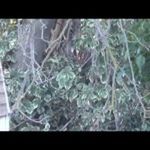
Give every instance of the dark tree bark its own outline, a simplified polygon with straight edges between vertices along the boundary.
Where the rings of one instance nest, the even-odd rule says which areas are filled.
[[[35,64],[33,65],[37,66],[36,63],[37,62],[40,66],[44,58],[45,51],[48,46],[48,42],[51,40],[52,32],[50,31],[55,30],[55,35],[53,35],[55,40],[55,38],[57,38],[63,29],[64,26],[67,19],[24,19],[24,20],[20,26],[19,24],[18,35],[18,48],[15,53],[16,62],[12,67],[16,69],[20,69],[24,71],[32,66],[33,62],[32,63],[33,59],[36,60]],[[69,36],[69,41],[67,41],[65,47],[67,45],[71,46],[72,43],[70,42],[79,30],[78,30],[80,26],[80,19],[72,19],[72,30],[70,38]],[[58,28],[58,23],[61,26],[59,27]]]

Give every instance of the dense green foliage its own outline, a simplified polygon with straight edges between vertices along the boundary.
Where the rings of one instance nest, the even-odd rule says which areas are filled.
[[[93,131],[114,130],[129,131],[150,130],[150,124],[149,119],[144,119],[144,112],[139,101],[139,96],[146,109],[146,108],[150,103],[150,53],[149,47],[150,33],[150,20],[142,19],[133,19],[129,20],[121,19],[104,20],[88,19],[82,19],[80,36],[74,41],[74,49],[79,53],[83,54],[90,53],[90,57],[89,61],[79,56],[71,59],[56,51],[51,55],[45,64],[42,71],[38,71],[35,80],[21,101],[19,108],[14,110],[11,117],[11,130],[26,131],[41,131],[58,130],[81,131],[88,130]],[[4,64],[16,62],[11,53],[15,47],[17,27],[17,21],[14,19],[1,19],[0,24],[0,37],[1,41],[0,48],[0,55]],[[10,104],[12,106],[14,105],[26,74],[18,70],[15,70],[8,66],[5,72],[5,76]],[[33,80],[29,80],[27,85],[28,87]]]

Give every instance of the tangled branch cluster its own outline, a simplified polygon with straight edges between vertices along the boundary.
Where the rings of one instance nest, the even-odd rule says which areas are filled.
[[[59,22],[51,32],[50,30],[51,37],[49,40],[43,36],[46,29],[46,24],[40,19],[38,20],[33,20],[25,26],[18,26],[18,38],[20,50],[23,52],[25,66],[27,67],[26,72],[23,72],[23,77],[12,77],[8,81],[8,89],[12,90],[7,92],[16,99],[12,101],[12,109],[14,113],[12,115],[13,130],[57,130],[61,131],[70,130],[88,130],[92,131],[113,130],[121,131],[128,130],[149,130],[149,122],[147,119],[149,116],[149,111],[147,110],[149,93],[149,79],[143,69],[149,64],[149,49],[147,41],[149,37],[145,33],[149,22],[142,20],[122,20],[108,19],[104,20],[96,19],[85,19],[81,20],[80,34],[70,42],[71,22],[72,24],[73,19],[58,19]],[[43,49],[44,57],[42,60],[41,64],[37,63],[35,55],[36,51],[34,43],[34,39],[39,39],[47,44],[47,48]],[[36,26],[40,24],[41,28],[40,36],[36,37],[34,33]],[[17,93],[9,87],[13,86],[17,89]],[[72,47],[70,47],[70,43],[73,43]]]

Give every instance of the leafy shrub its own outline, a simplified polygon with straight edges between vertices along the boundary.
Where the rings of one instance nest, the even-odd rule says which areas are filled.
[[[11,120],[12,130],[29,131],[67,130],[115,130],[130,131],[149,130],[149,121],[143,118],[143,110],[138,100],[137,91],[146,107],[149,103],[149,94],[150,84],[149,67],[150,63],[149,54],[149,26],[150,20],[142,19],[123,19],[119,20],[115,19],[81,19],[81,30],[80,37],[77,38],[74,43],[74,48],[78,54],[76,58],[75,56],[76,61],[71,61],[65,56],[56,51],[50,56],[41,72],[39,71],[35,80],[21,101],[20,109],[13,112]],[[0,27],[1,42],[0,55],[3,59],[7,52],[15,46],[15,44],[11,44],[16,40],[16,23],[12,25],[12,19],[8,20],[1,20],[1,29]],[[7,85],[7,89],[11,106],[13,106],[25,76],[23,72],[18,71],[11,69],[5,74]],[[85,54],[87,51],[90,55],[90,63],[87,63],[79,54]],[[29,80],[26,89],[32,81]],[[7,57],[7,60],[16,61]],[[131,68],[133,68],[134,80]],[[127,45],[129,50],[128,54]],[[65,126],[69,122],[66,128]],[[83,61],[78,60],[83,59]]]

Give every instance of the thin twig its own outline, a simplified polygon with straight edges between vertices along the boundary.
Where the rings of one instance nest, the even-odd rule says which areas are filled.
[[[141,43],[136,34],[130,31],[126,30],[126,31],[134,36],[139,44],[143,47],[148,51],[150,51],[148,47],[147,47],[142,43]],[[130,42],[132,41],[127,40]]]
[[[127,52],[127,55],[130,67],[131,71],[132,78],[134,87],[136,93],[137,99],[138,97],[139,102],[141,105],[144,112],[145,112],[145,108],[141,98],[138,92],[136,85],[136,81],[135,80],[133,68],[131,60],[130,55],[128,44],[128,40],[124,29],[123,30],[122,22],[120,19],[120,28],[123,34],[125,40],[125,44]]]
[[[26,118],[30,121],[34,122],[35,123],[42,124],[42,122],[40,121],[34,120],[29,117],[19,109],[18,111]]]
[[[26,120],[24,120],[18,124],[14,127],[10,128],[10,132],[11,131],[22,125],[22,124],[26,122]]]
[[[68,125],[72,122],[74,118],[72,118],[60,129],[58,130],[60,131],[64,131]]]
[[[53,41],[51,41],[51,43],[49,45],[48,48],[45,51],[48,51],[48,54],[46,56],[41,65],[41,70],[43,67],[45,63],[51,54],[55,50],[55,48],[57,46],[58,43],[57,43],[58,41],[61,40],[62,37],[62,38],[66,30],[68,28],[68,26],[71,21],[71,19],[68,19],[65,26],[60,34],[59,34],[58,38]],[[50,49],[50,50],[49,49]],[[49,51],[48,50],[49,50]]]
[[[115,106],[116,100],[115,102],[116,98],[115,91],[116,88],[115,83],[116,73],[116,69],[114,67],[114,71],[112,85],[112,108],[114,112],[115,108]]]

